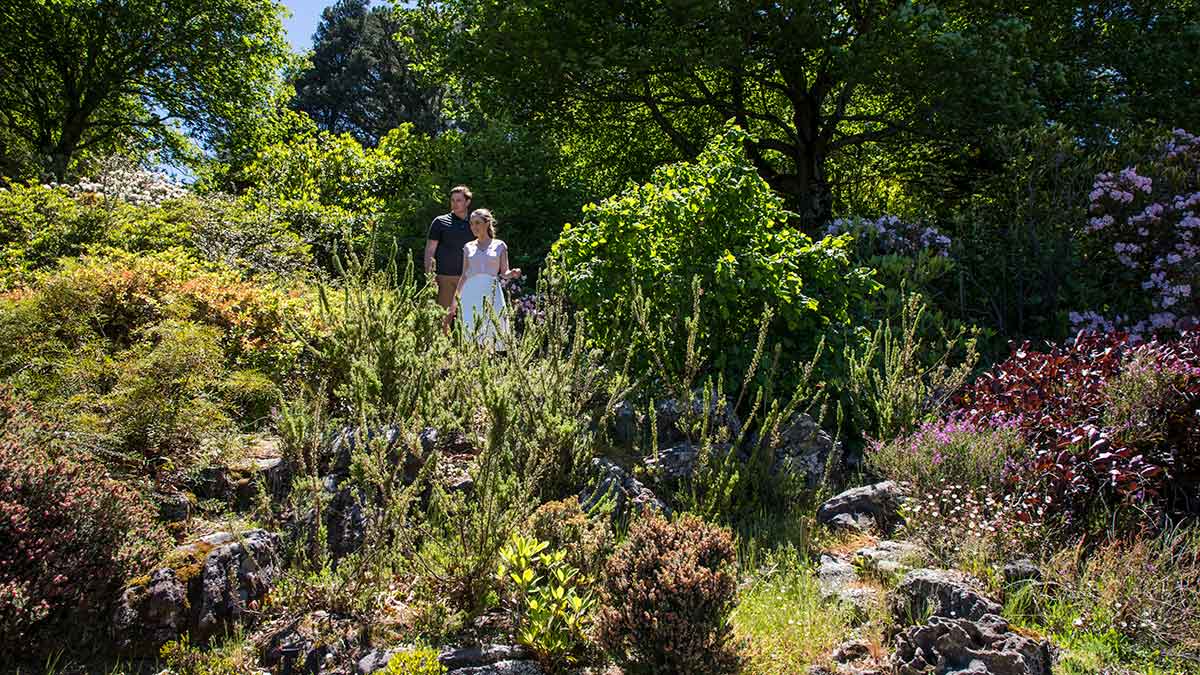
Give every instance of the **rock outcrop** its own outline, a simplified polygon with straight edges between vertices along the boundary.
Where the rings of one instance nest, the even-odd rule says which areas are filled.
[[[279,438],[269,437],[256,440],[246,451],[246,456],[232,464],[206,467],[199,474],[193,486],[196,496],[201,499],[215,499],[225,503],[237,511],[250,510],[262,496],[281,500],[290,488],[291,470],[283,458]]]
[[[835,451],[837,447],[831,436],[823,430],[814,418],[805,413],[795,413],[781,430],[778,437],[770,449],[773,455],[773,471],[787,473],[793,475],[809,488],[815,488],[826,475],[828,462],[835,461],[840,453]],[[837,471],[833,471],[831,478],[835,479],[835,485],[840,476]]]
[[[883,540],[869,546],[863,547],[856,551],[854,557],[855,564],[866,573],[882,579],[890,579],[895,578],[925,563],[929,554],[925,549],[918,545],[903,541]]]
[[[1054,656],[1049,642],[1029,638],[1013,632],[1002,618],[993,614],[987,614],[975,620],[935,616],[924,625],[911,627],[896,635],[892,663],[897,675],[1051,675]]]
[[[850,489],[828,500],[819,507],[817,514],[818,522],[837,529],[864,532],[876,529],[881,532],[890,532],[900,521],[899,511],[904,493],[899,485],[891,480],[874,484]]]
[[[605,458],[593,458],[592,463],[592,477],[579,494],[580,504],[585,511],[589,511],[604,499],[612,499],[614,503],[613,518],[619,520],[624,518],[631,512],[640,512],[647,508],[666,513],[670,512],[670,508],[647,487],[614,462]]]
[[[253,530],[240,535],[224,532],[212,534],[177,549],[169,556],[166,563],[147,577],[133,580],[124,591],[112,618],[116,643],[125,651],[138,654],[156,654],[162,644],[187,632],[196,641],[203,642],[230,625],[247,622],[254,617],[257,604],[269,591],[279,574],[279,535],[261,530]]]
[[[909,625],[921,622],[924,617],[940,617],[954,619],[978,620],[988,614],[1000,615],[1001,605],[983,595],[977,584],[969,576],[954,570],[917,569],[906,574],[891,594],[892,612],[900,625]]]
[[[447,670],[449,675],[542,675],[543,671],[536,662],[532,661],[530,652],[523,647],[516,645],[485,644],[477,646],[453,647],[444,647],[437,659]],[[377,649],[370,652],[360,659],[357,666],[357,675],[371,675],[383,671],[393,656],[410,648],[405,646],[387,650]]]

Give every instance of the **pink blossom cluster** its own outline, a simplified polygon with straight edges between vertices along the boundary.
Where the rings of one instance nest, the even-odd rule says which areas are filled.
[[[873,220],[861,217],[837,218],[827,227],[826,233],[830,235],[849,233],[858,238],[867,238],[884,254],[914,255],[922,251],[929,251],[936,255],[944,257],[948,256],[952,241],[934,227],[905,222],[895,215],[884,215]]]
[[[1132,298],[1142,306],[1118,316],[1105,317],[1094,311],[1071,312],[1069,316],[1073,330],[1124,330],[1135,343],[1163,331],[1178,331],[1196,325],[1200,310],[1194,297],[1200,268],[1200,138],[1177,128],[1154,160],[1139,168],[1129,167],[1117,173],[1108,172],[1098,175],[1089,196],[1090,216],[1081,236],[1101,257],[1107,251],[1118,264],[1132,274],[1138,285],[1127,289],[1112,289],[1119,294],[1128,289],[1130,297],[1118,297],[1117,305]]]

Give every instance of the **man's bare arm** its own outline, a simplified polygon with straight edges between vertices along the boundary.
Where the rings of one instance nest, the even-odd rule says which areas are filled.
[[[434,271],[434,258],[438,243],[436,240],[428,239],[424,251],[424,267],[426,274],[430,273]]]

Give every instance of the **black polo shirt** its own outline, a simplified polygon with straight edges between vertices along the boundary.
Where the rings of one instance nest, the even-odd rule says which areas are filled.
[[[433,220],[429,228],[428,239],[438,242],[435,254],[435,273],[443,275],[458,276],[462,274],[463,263],[462,250],[465,244],[476,239],[471,230],[468,220],[460,218],[451,212],[437,217]]]

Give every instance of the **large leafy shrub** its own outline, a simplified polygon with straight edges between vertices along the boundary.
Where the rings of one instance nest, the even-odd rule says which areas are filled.
[[[148,501],[124,484],[109,478],[103,467],[79,453],[67,454],[53,443],[53,429],[37,419],[28,405],[17,402],[7,390],[0,392],[0,539],[4,542],[0,562],[0,654],[29,653],[30,642],[60,637],[68,625],[76,632],[83,627],[100,625],[116,589],[126,576],[159,552],[167,540]]]
[[[106,451],[125,470],[141,474],[172,468],[186,470],[203,458],[196,452],[212,433],[232,431],[235,420],[252,427],[277,396],[275,388],[286,383],[300,364],[301,344],[292,329],[309,330],[304,301],[297,291],[250,283],[226,268],[203,264],[178,249],[151,254],[137,254],[117,251],[65,261],[58,269],[40,272],[30,285],[0,297],[0,372],[22,395],[38,402],[44,414],[63,423],[81,443]]]
[[[742,130],[731,128],[713,141],[695,161],[662,166],[644,184],[634,185],[599,204],[586,205],[581,222],[565,226],[546,263],[552,280],[594,325],[608,329],[595,337],[606,348],[628,345],[634,332],[630,308],[635,292],[645,298],[651,316],[677,317],[691,305],[692,278],[698,277],[703,290],[701,313],[705,318],[697,337],[701,352],[718,367],[736,374],[746,371],[754,352],[754,337],[765,306],[775,311],[770,338],[799,361],[811,356],[821,335],[833,337],[853,325],[861,300],[874,289],[869,270],[851,265],[848,253],[850,237],[831,237],[815,242],[792,227],[792,215],[744,155]],[[675,330],[666,337],[668,353],[683,354],[686,337],[682,322],[675,322]]]
[[[730,531],[709,524],[690,514],[671,522],[653,514],[632,524],[627,539],[608,560],[597,620],[597,641],[627,673],[713,673],[736,672],[740,659],[731,638],[732,630],[729,620],[736,592],[736,561]]]
[[[1009,358],[965,388],[958,399],[959,411],[975,424],[1012,427],[1030,448],[1011,478],[1014,488],[1033,495],[1031,503],[1071,531],[1093,531],[1107,527],[1137,527],[1165,512],[1196,509],[1200,449],[1195,401],[1200,393],[1200,335],[1189,333],[1174,341],[1130,347],[1124,334],[1081,333],[1073,342],[1036,352],[1028,343],[1017,348]],[[1146,420],[1156,420],[1155,427],[1146,427]]]

